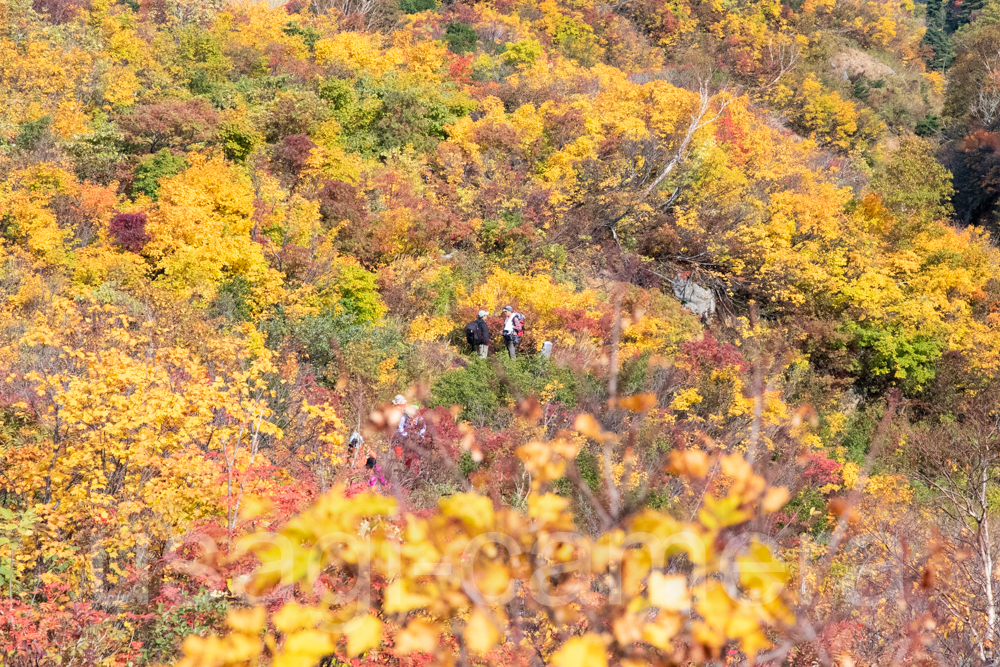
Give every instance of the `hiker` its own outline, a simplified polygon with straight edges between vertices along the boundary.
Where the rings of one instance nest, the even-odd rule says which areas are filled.
[[[422,417],[414,413],[412,417],[406,412],[405,408],[407,401],[403,395],[397,395],[391,403],[403,409],[395,436],[393,449],[397,458],[403,462],[406,468],[416,474],[419,467],[419,449],[407,445],[407,441],[411,436],[416,438],[418,446],[426,433],[426,425]]]
[[[404,396],[400,394],[393,399],[392,404],[393,405],[401,408],[402,412],[397,428],[398,436],[407,437],[411,431],[415,431],[419,427],[418,435],[423,436],[426,432],[426,426],[421,418],[415,415],[412,418],[406,411],[407,400]]]
[[[503,338],[505,342],[510,359],[516,360],[516,347],[523,335],[524,319],[524,315],[513,310],[512,306],[506,305],[503,310],[505,317],[503,329]]]
[[[348,445],[348,457],[351,461],[350,466],[352,470],[354,469],[359,451],[364,444],[364,440],[360,433],[356,430],[351,433]]]
[[[489,333],[488,327],[484,318],[489,314],[484,310],[479,310],[477,319],[466,325],[465,330],[467,342],[479,354],[480,358],[487,358],[488,351]]]
[[[382,473],[381,467],[377,462],[374,453],[369,449],[367,453],[367,457],[365,466],[371,475],[367,485],[371,488],[375,488],[377,486],[380,493],[387,482]]]

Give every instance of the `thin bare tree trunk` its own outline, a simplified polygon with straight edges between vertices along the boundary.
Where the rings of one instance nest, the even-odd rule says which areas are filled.
[[[707,80],[699,81],[699,94],[700,100],[698,109],[691,117],[691,121],[683,139],[674,155],[667,163],[656,177],[643,191],[638,198],[640,202],[647,198],[676,167],[686,155],[691,142],[696,132],[715,121],[728,105],[728,99],[722,99],[717,113],[708,120],[704,120],[710,108],[712,100],[709,90]]]
[[[996,633],[996,603],[993,582],[993,562],[991,550],[989,517],[987,512],[988,504],[987,494],[989,481],[988,466],[984,465],[982,469],[980,491],[980,501],[983,512],[979,535],[980,552],[982,560],[984,596],[985,600],[987,621],[987,631],[984,636],[991,642]],[[985,646],[983,641],[980,645],[980,657],[985,661]]]

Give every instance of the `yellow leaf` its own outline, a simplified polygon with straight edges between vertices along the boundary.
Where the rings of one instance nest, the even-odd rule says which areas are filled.
[[[704,452],[696,450],[688,450],[676,451],[670,453],[668,469],[675,474],[687,477],[702,478],[708,473],[708,457]]]
[[[510,574],[506,566],[500,563],[488,563],[482,570],[482,572],[476,574],[475,582],[479,591],[489,596],[498,596],[507,591],[510,584]]]
[[[557,651],[551,657],[550,664],[554,667],[607,667],[608,664],[604,638],[592,633],[588,633],[582,636],[570,639]]]
[[[378,647],[381,641],[382,635],[382,624],[380,620],[370,615],[366,615],[363,620],[360,626],[348,632],[347,653],[353,657],[361,654],[367,651]]]
[[[641,590],[641,581],[649,570],[652,564],[652,559],[648,549],[628,549],[622,554],[621,570],[622,586],[625,593],[631,596],[637,595]]]
[[[438,645],[442,629],[436,624],[420,619],[415,619],[403,630],[396,635],[394,652],[398,655],[405,655],[413,653],[434,653]]]
[[[530,494],[527,501],[529,516],[545,524],[556,526],[568,520],[569,525],[564,527],[572,528],[572,517],[567,512],[569,500],[551,493],[540,495]]]
[[[320,618],[320,613],[316,610],[304,607],[295,602],[290,602],[282,607],[273,617],[275,627],[280,631],[287,634],[303,628],[310,628],[315,627]]]
[[[240,520],[247,520],[260,517],[269,513],[273,508],[273,504],[268,498],[259,498],[255,496],[249,496],[244,499],[242,508],[240,512]]]
[[[225,641],[226,642],[225,653],[229,659],[236,663],[243,662],[255,661],[259,658],[261,651],[261,644],[259,639],[240,634],[228,636]]]
[[[620,661],[621,667],[648,667],[648,663],[646,661],[638,659],[624,659]]]
[[[470,649],[477,653],[484,653],[494,646],[500,640],[500,635],[494,624],[483,611],[477,608],[471,614],[465,628],[465,640]]]
[[[283,648],[283,653],[287,656],[298,656],[301,664],[301,657],[306,656],[313,658],[318,658],[335,650],[336,637],[330,633],[316,629],[307,629],[289,635],[286,639]]]
[[[789,499],[789,493],[786,487],[770,487],[762,500],[762,511],[769,514],[777,511],[782,508]]]
[[[413,584],[408,580],[404,579],[398,579],[387,586],[386,592],[385,603],[383,608],[386,613],[394,613],[405,612],[425,606],[434,600],[430,597],[412,592],[412,588]]]
[[[440,499],[439,504],[443,514],[461,519],[469,527],[478,530],[487,530],[492,526],[494,517],[494,508],[491,498],[472,493],[463,493]]]
[[[753,476],[753,472],[752,468],[740,454],[735,453],[722,457],[720,460],[723,473],[727,476],[733,478],[737,482],[745,482]]]
[[[259,633],[264,627],[266,619],[266,610],[262,607],[254,607],[254,608],[243,610],[230,610],[227,617],[227,624],[235,631],[251,635]]]
[[[695,606],[696,610],[701,616],[714,625],[724,623],[731,613],[734,606],[733,601],[720,583],[716,581],[709,584],[707,592],[699,598]],[[718,638],[720,646],[725,638]],[[713,640],[712,645],[716,645]]]
[[[737,556],[737,562],[739,566],[741,582],[755,599],[773,599],[784,586],[788,578],[787,568],[783,562],[773,557],[768,547],[754,540],[749,546],[747,555]]]
[[[758,621],[748,610],[741,609],[732,615],[726,627],[726,632],[729,637],[741,639],[758,631],[760,626]]]
[[[699,510],[698,515],[703,524],[710,529],[716,529],[741,523],[749,518],[748,513],[739,508],[741,498],[731,495],[720,500],[710,496],[705,497],[703,508]]]
[[[681,626],[681,619],[677,614],[660,612],[654,623],[647,623],[642,630],[642,636],[645,641],[661,650],[668,651],[672,649],[670,641],[678,632]]]
[[[600,440],[602,436],[602,429],[600,425],[594,417],[588,413],[582,413],[576,417],[573,428],[586,437],[595,440]]]
[[[754,656],[759,652],[772,646],[772,642],[768,640],[764,633],[758,630],[745,636],[740,640],[741,648],[745,655],[750,656]]]
[[[625,646],[639,641],[643,639],[643,634],[642,625],[636,614],[626,614],[618,617],[613,621],[613,630],[616,640],[620,645]]]
[[[596,573],[603,572],[606,570],[610,563],[615,562],[620,560],[624,550],[621,546],[624,540],[625,535],[623,531],[619,530],[615,530],[601,536],[591,547],[591,563],[592,571]]]
[[[682,575],[665,575],[659,572],[652,572],[649,577],[648,588],[648,596],[651,604],[662,609],[672,611],[684,611],[690,608],[690,596],[687,586],[686,578]]]

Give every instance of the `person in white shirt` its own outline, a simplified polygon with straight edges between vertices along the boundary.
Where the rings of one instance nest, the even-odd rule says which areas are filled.
[[[427,428],[423,418],[414,412],[412,417],[408,415],[405,408],[407,401],[405,397],[398,394],[391,403],[403,409],[397,429],[397,434],[392,438],[393,450],[399,460],[403,461],[407,469],[416,474],[418,470],[420,461],[418,453],[420,444],[427,432]],[[408,441],[412,435],[416,442]],[[416,449],[411,445],[418,444]]]
[[[504,307],[503,311],[505,316],[504,324],[502,332],[509,356],[512,360],[516,360],[516,347],[523,333],[524,316],[520,313],[514,312],[513,307],[509,305]]]

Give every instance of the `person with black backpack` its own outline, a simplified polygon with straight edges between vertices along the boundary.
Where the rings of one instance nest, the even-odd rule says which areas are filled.
[[[476,350],[481,358],[487,358],[489,337],[489,330],[484,318],[488,315],[488,311],[480,310],[477,319],[466,325],[465,330],[466,338],[469,345]]]
[[[516,360],[516,347],[523,336],[525,318],[523,314],[514,311],[512,306],[508,305],[503,308],[505,319],[503,329],[503,336],[510,359]]]

